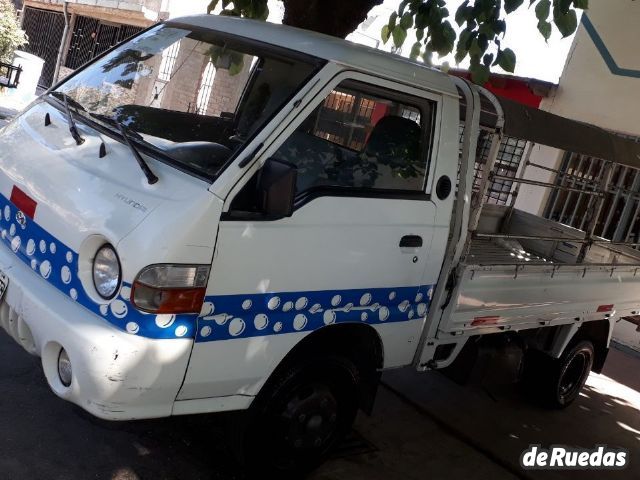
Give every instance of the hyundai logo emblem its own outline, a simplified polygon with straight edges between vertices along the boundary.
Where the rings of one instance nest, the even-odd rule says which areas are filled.
[[[18,211],[16,214],[15,218],[17,223],[21,226],[22,230],[26,228],[26,217],[22,211]]]

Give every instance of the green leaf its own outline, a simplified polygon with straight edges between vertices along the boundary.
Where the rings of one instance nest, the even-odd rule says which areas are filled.
[[[483,63],[486,67],[490,67],[493,61],[494,57],[494,55],[492,54],[485,54],[483,58]]]
[[[210,14],[216,7],[219,2],[219,0],[211,0],[211,1],[207,7],[207,14]]]
[[[389,25],[384,25],[381,31],[381,38],[383,42],[383,44],[386,44],[388,42],[391,32]]]
[[[478,39],[474,38],[471,43],[471,45],[469,49],[468,49],[470,54],[472,57],[476,56],[478,57],[483,54],[483,51],[478,44]]]
[[[397,12],[394,11],[390,16],[389,21],[389,25],[391,29],[394,29],[397,23],[397,19],[398,17]]]
[[[458,26],[462,26],[473,14],[473,7],[468,6],[468,0],[466,0],[457,10],[455,16],[455,20]]]
[[[413,16],[410,12],[406,12],[401,18],[400,22],[400,26],[406,30],[407,30],[413,27]]]
[[[566,14],[569,13],[570,8],[572,4],[572,0],[555,0],[555,8],[559,9],[562,14]]]
[[[589,8],[589,0],[573,0],[573,4],[575,8],[581,9],[585,10]]]
[[[500,51],[497,56],[496,60],[501,68],[506,71],[512,73],[514,72],[516,64],[516,55],[511,49],[507,48]]]
[[[429,25],[429,19],[428,15],[425,11],[421,10],[419,10],[415,17],[415,21],[414,23],[416,28],[424,29],[428,27]]]
[[[536,16],[539,21],[546,21],[549,16],[551,9],[551,0],[541,0],[536,6],[535,10]]]
[[[487,49],[489,45],[489,41],[487,36],[484,34],[479,34],[478,37],[478,45],[481,50],[483,54]]]
[[[229,75],[232,76],[238,75],[243,69],[244,65],[244,63],[242,59],[240,59],[240,61],[232,63],[229,68]]]
[[[525,0],[505,0],[504,5],[505,10],[507,13],[511,13],[520,7],[524,1]]]
[[[454,43],[457,37],[457,35],[455,31],[449,22],[445,21],[443,24],[443,28],[442,32],[445,40],[446,40],[447,44],[450,48],[450,52],[453,49]]]
[[[412,47],[410,54],[410,58],[413,60],[417,59],[421,54],[422,45],[421,42],[415,42]]]
[[[544,21],[539,21],[537,27],[539,31],[542,35],[544,37],[545,41],[548,41],[551,35],[552,31],[552,26],[550,22]]]
[[[415,33],[416,35],[417,40],[422,40],[424,37],[425,32],[424,29],[417,29]]]
[[[396,48],[400,48],[403,44],[407,36],[407,31],[400,26],[398,25],[393,29],[392,34],[394,44]]]
[[[468,54],[468,50],[466,48],[462,47],[459,45],[455,55],[454,58],[457,64],[461,63],[467,55]]]
[[[494,32],[492,23],[486,23],[480,24],[478,31],[486,36],[494,36]]]
[[[410,2],[410,0],[404,0],[399,4],[398,9],[399,15],[401,15],[402,16],[406,7]]]
[[[478,63],[471,66],[470,69],[472,77],[473,82],[479,85],[485,85],[489,79],[490,73],[489,68],[484,65]]]
[[[559,11],[554,13],[554,22],[559,30],[563,37],[567,37],[571,35],[576,31],[578,23],[577,20],[577,15],[575,10],[570,10],[568,14],[563,14]]]
[[[496,35],[505,34],[507,25],[505,21],[503,20],[495,20],[493,23],[493,31],[494,31]]]

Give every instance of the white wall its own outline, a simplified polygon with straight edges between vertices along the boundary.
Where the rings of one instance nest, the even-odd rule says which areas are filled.
[[[515,208],[537,215],[542,215],[545,208],[550,191],[546,188],[524,184],[522,184],[519,191],[515,204]],[[534,145],[531,152],[530,158],[530,162],[554,169],[557,169],[563,157],[563,152],[554,148],[542,145]],[[526,178],[532,180],[547,183],[554,182],[555,174],[546,170],[529,166],[526,172]]]
[[[591,0],[587,16],[618,67],[629,70],[619,75],[613,74],[585,27],[584,22],[580,27],[571,50],[555,96],[544,103],[543,108],[559,115],[576,119],[597,125],[607,129],[640,136],[640,62],[638,47],[640,43],[640,3],[629,0]]]

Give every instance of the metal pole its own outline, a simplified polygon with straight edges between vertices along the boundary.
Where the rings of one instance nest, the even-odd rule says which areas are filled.
[[[625,197],[623,209],[618,221],[618,225],[613,235],[612,240],[617,241],[625,237],[625,230],[630,230],[631,227],[630,223],[634,221],[634,219],[630,217],[632,209],[635,201],[631,201],[634,196],[631,192],[638,192],[640,189],[640,176],[638,170],[634,170],[634,177],[629,192],[624,192]]]
[[[67,44],[69,29],[68,4],[66,0],[63,5],[63,13],[65,24],[59,48],[54,71],[53,78],[53,84],[57,83],[59,77],[60,69],[65,48]]]
[[[518,179],[510,177],[503,175],[491,173],[490,178],[491,180],[495,179],[502,180],[508,180],[516,183],[516,182],[525,184],[539,186],[549,188],[555,190],[567,191],[572,192],[578,192],[587,195],[593,195],[597,196],[600,195],[600,192],[594,191],[585,191],[579,188],[573,187],[567,187],[545,182],[523,179]]]
[[[595,228],[596,228],[599,217],[603,207],[607,192],[611,179],[613,171],[613,162],[607,162],[607,166],[605,167],[604,174],[601,179],[600,192],[601,194],[595,203],[595,207],[593,210],[593,215],[590,219],[585,238],[593,240]],[[577,263],[583,263],[590,248],[590,243],[584,243],[577,258]]]
[[[556,179],[556,183],[560,186],[564,186],[567,180],[567,176],[572,162],[573,162],[575,155],[569,152],[566,152],[562,161],[561,169],[565,172],[558,175]],[[547,218],[552,219],[554,215],[555,209],[560,195],[558,190],[553,190],[547,206],[546,215]],[[560,221],[558,216],[558,221]]]
[[[591,157],[589,167],[585,175],[585,180],[582,184],[583,189],[591,188],[596,189],[598,184],[591,184],[588,179],[591,178],[594,162],[594,158]],[[573,223],[582,201],[583,196],[580,192],[574,206],[573,211],[569,220],[568,225],[576,227]]]
[[[473,197],[472,204],[473,210],[469,224],[469,231],[474,233],[478,226],[485,197],[491,181],[492,184],[493,178],[503,178],[513,180],[513,178],[499,175],[493,175],[493,169],[495,164],[502,139],[502,132],[498,131],[492,135],[490,147],[477,195]]]
[[[580,230],[584,230],[585,225],[588,219],[587,216],[588,212],[590,212],[594,201],[595,201],[596,197],[590,197],[581,220],[579,227],[576,227]],[[599,160],[600,166],[596,178],[601,179],[606,167],[606,161],[602,160]],[[594,187],[594,191],[597,191],[598,184]]]
[[[559,217],[559,223],[566,223],[564,220],[565,214],[570,203],[572,196],[573,191],[581,192],[583,188],[576,188],[577,180],[583,176],[585,172],[582,172],[582,166],[586,157],[580,154],[578,163],[577,168],[572,171],[577,174],[576,177],[570,180],[569,184],[571,188],[574,188],[574,190],[568,190],[567,196],[565,200],[564,199],[564,204]]]

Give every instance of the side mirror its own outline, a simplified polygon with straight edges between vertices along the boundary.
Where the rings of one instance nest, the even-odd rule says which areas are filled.
[[[292,216],[294,202],[297,178],[297,167],[290,163],[272,158],[269,158],[261,169],[257,182],[258,205],[262,213],[269,217],[274,217],[279,218]]]

